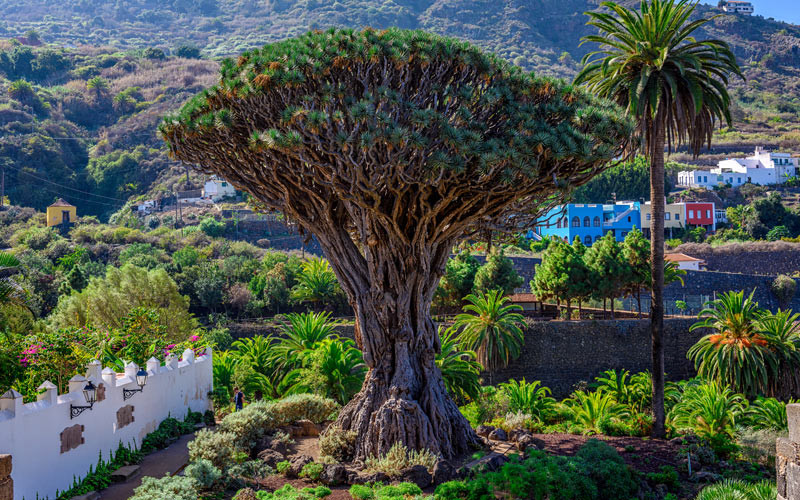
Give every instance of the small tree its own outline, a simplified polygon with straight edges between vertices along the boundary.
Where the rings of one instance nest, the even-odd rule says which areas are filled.
[[[487,257],[486,263],[477,270],[475,277],[474,290],[484,292],[494,289],[499,290],[505,295],[513,293],[514,289],[520,286],[524,281],[519,275],[514,268],[513,261],[504,255],[504,249],[500,248],[492,251]]]
[[[650,243],[638,229],[634,228],[626,237],[622,246],[622,255],[627,265],[628,269],[627,279],[625,285],[625,290],[628,294],[636,296],[639,317],[641,318],[641,288],[649,288],[650,280]]]
[[[476,273],[481,266],[477,259],[468,251],[465,250],[448,260],[445,266],[445,272],[437,288],[434,298],[434,304],[438,305],[453,306],[461,305],[465,297],[472,292],[474,286]]]
[[[440,345],[429,307],[452,247],[477,229],[518,227],[564,201],[571,188],[584,184],[622,152],[634,130],[618,107],[558,81],[534,77],[468,44],[418,31],[331,30],[269,45],[221,63],[221,82],[187,103],[179,115],[166,118],[160,130],[173,156],[222,176],[266,206],[278,210],[316,236],[356,314],[356,338],[369,371],[361,391],[340,411],[336,427],[357,432],[355,459],[385,454],[395,442],[449,457],[467,451],[478,439],[449,396],[434,361]]]
[[[785,275],[778,275],[771,284],[770,290],[777,300],[780,308],[784,309],[788,308],[795,295],[797,286],[796,282],[792,277]]]
[[[539,298],[554,300],[559,306],[563,299],[567,305],[567,317],[571,319],[572,315],[572,301],[581,299],[589,293],[590,284],[587,279],[587,268],[583,261],[583,252],[585,248],[581,249],[575,246],[582,245],[577,237],[572,246],[556,239],[549,246],[542,259],[542,263],[536,266],[536,273],[530,285]]]
[[[596,282],[595,292],[598,297],[603,299],[605,312],[606,306],[606,300],[611,299],[611,317],[614,318],[614,298],[622,292],[623,286],[629,281],[630,269],[623,257],[621,247],[616,240],[614,235],[609,232],[591,246],[587,251],[585,255],[587,267],[596,275]]]

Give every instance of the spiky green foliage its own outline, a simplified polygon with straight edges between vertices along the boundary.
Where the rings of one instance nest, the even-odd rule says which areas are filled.
[[[747,415],[749,419],[749,427],[756,429],[765,429],[779,431],[786,431],[788,428],[788,422],[786,410],[786,402],[780,401],[774,398],[769,398],[759,397],[751,403],[747,411]],[[790,400],[789,403],[796,403],[796,400]]]
[[[736,393],[729,388],[713,382],[706,382],[698,385],[689,387],[684,391],[681,399],[672,409],[669,414],[669,419],[675,428],[681,430],[690,430],[702,437],[714,440],[718,440],[725,437],[732,438],[738,420],[743,417],[747,402],[742,395]]]
[[[361,353],[355,346],[352,340],[334,336],[323,340],[310,349],[305,350],[300,353],[298,358],[301,366],[289,372],[281,383],[282,392],[286,394],[294,394],[310,392],[334,399],[341,404],[346,404],[350,399],[362,386],[366,372]]]
[[[752,295],[745,297],[744,291],[722,293],[719,298],[706,304],[706,308],[699,315],[700,320],[692,326],[692,330],[705,327],[714,329],[715,333],[704,336],[689,350],[688,355],[694,362],[699,375],[723,383],[730,384],[734,389],[749,395],[771,395],[783,397],[796,396],[800,386],[797,372],[800,367],[800,330],[796,322],[800,316],[789,311],[779,311],[774,314],[760,310]]]
[[[626,416],[629,413],[625,406],[617,402],[612,394],[601,391],[588,392],[584,391],[576,391],[569,399],[564,402],[566,406],[572,413],[573,420],[585,430],[597,433],[601,432],[601,425],[613,418],[618,418]]]
[[[541,385],[541,382],[537,380],[529,383],[524,378],[520,381],[513,379],[506,383],[500,384],[503,392],[508,396],[509,402],[509,409],[513,412],[521,412],[541,420],[543,420],[548,411],[552,410],[556,403],[555,399],[548,397],[551,393],[550,389]]]
[[[690,19],[697,5],[690,0],[643,0],[639,10],[631,10],[612,2],[602,2],[611,11],[587,12],[590,18],[589,24],[601,30],[598,34],[584,37],[582,41],[599,44],[599,49],[584,56],[584,67],[574,80],[578,83],[585,83],[590,90],[615,100],[638,120],[640,132],[650,153],[654,145],[653,137],[659,128],[669,143],[688,141],[695,152],[710,142],[716,120],[723,119],[730,124],[730,99],[726,88],[731,74],[741,75],[736,59],[727,43],[716,39],[695,40],[694,33],[711,19]]]
[[[327,260],[320,258],[312,258],[303,263],[301,272],[297,277],[298,282],[292,290],[291,297],[298,302],[308,302],[314,305],[334,301],[337,296],[341,296],[342,292],[336,277]]]
[[[461,346],[462,341],[456,328],[451,327],[445,330],[439,327],[441,350],[436,356],[436,364],[441,371],[443,380],[450,394],[460,400],[478,398],[481,392],[480,375],[481,365],[476,360],[476,353]]]
[[[478,360],[485,370],[490,371],[507,366],[509,362],[519,356],[524,342],[524,336],[521,328],[524,324],[523,316],[517,312],[523,309],[519,306],[514,304],[508,304],[509,298],[503,296],[499,290],[490,290],[485,294],[481,292],[469,295],[465,298],[469,303],[463,307],[465,312],[456,317],[454,327],[460,329],[460,338],[464,343],[477,353]]]
[[[297,364],[298,358],[305,350],[312,349],[323,340],[336,334],[337,323],[331,320],[331,314],[327,312],[306,312],[304,313],[291,313],[286,315],[286,319],[279,328],[281,336],[271,351],[272,360],[278,365],[284,367],[291,367]]]
[[[774,483],[770,481],[763,481],[756,483],[750,483],[736,479],[730,479],[705,487],[696,498],[696,500],[774,500],[777,496],[777,489]]]

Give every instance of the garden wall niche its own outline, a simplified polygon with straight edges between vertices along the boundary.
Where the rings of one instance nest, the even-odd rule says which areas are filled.
[[[44,382],[38,401],[24,404],[21,394],[11,390],[0,397],[0,500],[14,500],[55,497],[56,490],[67,490],[75,477],[83,477],[98,460],[99,453],[106,461],[119,444],[140,446],[145,429],[152,429],[169,416],[181,418],[189,411],[203,412],[211,407],[207,394],[212,390],[212,354],[210,350],[196,358],[193,350],[185,350],[181,360],[169,355],[163,367],[158,360],[152,359],[147,363],[148,378],[143,391],[134,393],[128,401],[123,400],[123,389],[138,389],[135,376],[139,368],[133,363],[125,367],[125,373],[116,373],[110,368],[101,371],[101,364],[96,361],[89,364],[86,376],[75,376],[69,383],[69,393],[58,395],[54,384]],[[87,406],[83,391],[88,379],[98,386],[102,383],[104,398],[72,418],[70,406]],[[13,456],[14,466],[12,474],[9,460],[4,459],[4,453]],[[47,471],[47,481],[42,481],[41,471]],[[10,491],[11,477],[14,485],[12,498]]]

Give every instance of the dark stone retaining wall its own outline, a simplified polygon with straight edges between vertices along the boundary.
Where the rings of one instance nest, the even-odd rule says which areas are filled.
[[[649,370],[651,366],[650,331],[648,320],[601,320],[597,321],[551,321],[531,322],[525,331],[525,345],[520,357],[507,368],[494,373],[492,377],[493,385],[511,379],[540,380],[553,391],[554,397],[564,398],[582,381],[589,382],[602,371],[609,369],[625,369],[635,372]],[[689,332],[689,327],[694,323],[695,319],[665,319],[665,366],[668,379],[677,380],[691,377],[695,374],[692,362],[686,358],[687,350],[708,332],[701,330]]]

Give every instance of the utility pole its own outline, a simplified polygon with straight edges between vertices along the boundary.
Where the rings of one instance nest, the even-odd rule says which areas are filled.
[[[4,205],[4,201],[5,193],[4,195],[5,187],[5,164],[2,168],[2,172],[0,175],[0,210],[3,209]]]
[[[176,189],[175,194],[175,217],[174,228],[178,228],[178,206],[179,200],[178,196],[178,192]]]

